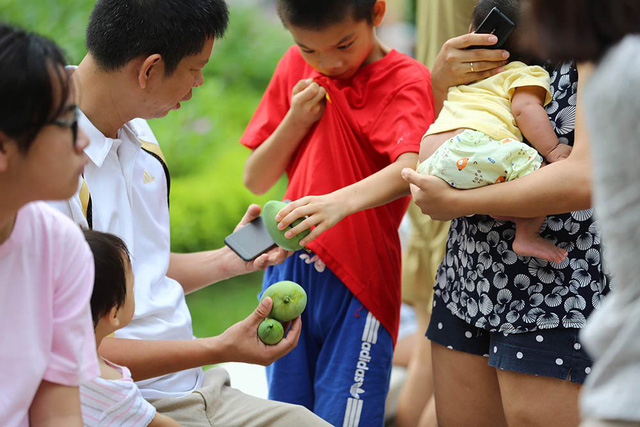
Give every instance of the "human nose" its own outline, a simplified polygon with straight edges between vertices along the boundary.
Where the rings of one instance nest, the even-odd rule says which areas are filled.
[[[193,87],[198,87],[204,84],[204,79],[202,71],[199,71],[196,76]]]
[[[320,64],[321,68],[325,70],[328,74],[332,74],[340,71],[343,67],[344,63],[340,58],[328,56],[324,56],[326,57],[321,58]]]
[[[84,149],[88,147],[90,141],[86,134],[80,129],[78,129],[77,138],[74,147],[77,153],[82,153]]]

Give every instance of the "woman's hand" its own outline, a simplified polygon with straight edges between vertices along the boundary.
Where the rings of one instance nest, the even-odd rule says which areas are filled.
[[[311,225],[316,227],[299,243],[303,246],[314,240],[323,232],[332,227],[349,214],[346,204],[334,193],[319,196],[307,196],[299,199],[288,204],[277,214],[275,219],[279,222],[278,228],[282,230],[298,219],[306,217],[301,223],[285,233],[285,238],[290,238],[311,227]]]
[[[508,61],[509,53],[501,49],[465,49],[471,46],[491,46],[497,42],[498,38],[494,35],[469,33],[450,39],[444,43],[432,69],[432,85],[436,102],[436,110],[439,111],[449,88],[462,84],[466,84],[489,77],[503,71],[503,67]]]
[[[406,168],[402,170],[402,178],[409,183],[414,203],[421,209],[422,213],[428,215],[435,220],[450,220],[462,216],[472,214],[472,212],[463,212],[456,202],[461,192],[453,188],[440,178],[434,176],[421,174],[409,168]]]

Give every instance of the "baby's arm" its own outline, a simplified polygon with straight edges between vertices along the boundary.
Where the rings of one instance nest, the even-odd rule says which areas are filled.
[[[255,194],[263,194],[273,186],[284,172],[298,146],[314,124],[321,118],[324,111],[326,93],[325,89],[310,79],[299,81],[292,91],[291,106],[288,112],[280,124],[269,138],[252,152],[245,165],[244,176],[244,185]]]
[[[550,124],[548,116],[543,106],[544,100],[547,92],[544,88],[536,86],[525,86],[516,88],[512,100],[512,112],[514,116],[518,127],[524,136],[541,155],[550,163],[566,158],[571,151],[571,147],[560,143]]]

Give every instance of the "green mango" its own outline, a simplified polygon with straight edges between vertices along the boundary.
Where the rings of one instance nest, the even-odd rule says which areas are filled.
[[[261,300],[267,297],[271,297],[273,304],[269,317],[277,320],[281,322],[287,322],[292,320],[299,316],[305,309],[307,301],[307,295],[303,288],[297,283],[290,281],[280,281],[269,286],[263,294]]]
[[[262,342],[268,345],[274,345],[281,341],[284,335],[284,329],[281,323],[276,320],[271,318],[267,318],[259,325],[258,330],[258,336]]]
[[[280,230],[277,228],[278,224],[275,220],[275,217],[278,212],[288,204],[281,201],[271,200],[264,205],[262,214],[264,223],[270,236],[278,246],[286,250],[295,251],[302,249],[302,247],[299,242],[312,231],[307,229],[288,240],[284,235],[287,230],[291,229],[303,221],[303,218],[299,218],[291,224],[286,229]]]

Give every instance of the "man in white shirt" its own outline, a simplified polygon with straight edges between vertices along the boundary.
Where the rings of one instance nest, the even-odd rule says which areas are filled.
[[[158,143],[144,119],[163,117],[191,98],[193,88],[203,84],[202,70],[209,59],[215,39],[224,35],[229,14],[224,0],[147,1],[143,0],[98,0],[91,15],[87,31],[88,54],[72,74],[79,90],[80,126],[92,142],[85,152],[90,160],[85,169],[83,188],[70,201],[54,205],[83,225],[118,235],[125,241],[132,255],[135,284],[135,314],[131,324],[103,342],[99,351],[105,358],[130,369],[143,394],[156,408],[184,425],[327,425],[305,408],[253,398],[229,387],[228,374],[218,367],[204,373],[200,366],[229,361],[268,364],[289,352],[297,343],[300,332],[300,320],[295,321],[287,337],[278,345],[266,346],[258,340],[256,332],[259,323],[270,312],[271,302],[263,303],[246,319],[231,327],[220,336],[193,339],[191,319],[184,295],[212,283],[281,262],[287,254],[281,250],[274,250],[249,263],[243,261],[227,248],[191,254],[171,254],[170,247],[168,196],[170,180]],[[259,215],[259,206],[251,205],[240,225]]]

